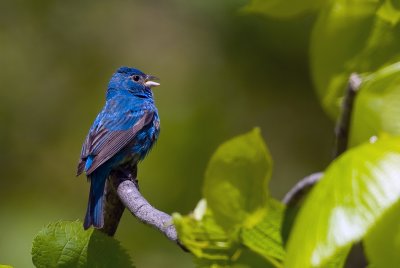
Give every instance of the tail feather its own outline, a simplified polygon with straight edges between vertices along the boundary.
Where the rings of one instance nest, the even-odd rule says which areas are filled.
[[[104,224],[103,211],[103,197],[105,184],[108,173],[104,174],[103,172],[99,173],[95,172],[89,178],[91,183],[90,190],[88,205],[84,222],[84,229],[88,229],[92,225],[96,228],[102,228]]]

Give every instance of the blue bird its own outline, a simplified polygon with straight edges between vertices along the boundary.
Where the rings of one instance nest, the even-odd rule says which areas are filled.
[[[102,110],[97,116],[83,144],[77,170],[77,176],[85,171],[90,184],[90,191],[88,205],[84,223],[85,230],[92,225],[96,228],[102,228],[104,224],[103,211],[103,194],[106,181],[111,171],[116,171],[128,167],[135,168],[138,162],[143,159],[150,150],[158,137],[160,129],[160,123],[157,109],[155,105],[151,88],[159,85],[151,75],[147,75],[135,68],[121,67],[114,74],[109,83],[106,95],[106,102]]]

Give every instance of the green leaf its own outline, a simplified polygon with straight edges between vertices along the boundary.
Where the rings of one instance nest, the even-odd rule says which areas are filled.
[[[88,258],[87,261],[87,267],[113,267],[130,268],[134,266],[130,257],[126,250],[121,246],[119,241],[97,230],[93,230],[89,243],[87,253]]]
[[[282,245],[281,230],[284,208],[283,204],[275,200],[271,199],[266,209],[266,214],[260,223],[251,228],[243,228],[241,233],[242,243],[250,249],[259,254],[275,265],[275,267],[282,267],[281,262],[284,260],[285,252]]]
[[[372,267],[398,267],[400,260],[400,222],[399,218],[400,212],[400,201],[398,201],[383,217],[371,230],[369,234],[366,237],[364,241],[365,250]]]
[[[205,199],[201,200],[192,214],[185,216],[174,214],[174,223],[177,229],[180,241],[195,255],[198,267],[282,267],[282,260],[284,256],[284,252],[280,235],[280,229],[283,207],[278,201],[268,200],[267,191],[267,182],[270,177],[272,161],[258,129],[254,130],[244,135],[239,136],[221,145],[211,159],[207,169],[204,190]]]
[[[213,212],[217,223],[226,230],[232,230],[232,228],[243,224],[251,226],[255,224],[262,219],[267,199],[267,183],[270,178],[272,162],[267,148],[260,134],[260,130],[257,128],[250,132],[232,139],[222,144],[213,155],[209,163],[206,171],[203,191],[203,195],[206,199],[209,206]]]
[[[309,11],[315,10],[327,1],[321,0],[305,0],[301,1],[295,0],[252,0],[244,9],[244,11],[260,13],[273,17],[280,18],[287,18],[299,15]]]
[[[352,117],[351,145],[356,145],[369,140],[373,136],[377,136],[383,133],[394,135],[400,135],[400,121],[397,119],[400,118],[400,61],[376,72],[364,77],[363,82],[356,99],[355,106]]]
[[[352,72],[363,73],[376,71],[380,68],[393,63],[400,59],[400,34],[400,26],[399,22],[400,10],[398,1],[386,0],[382,1],[374,0],[370,1],[356,0],[335,0],[321,10],[319,17],[314,27],[311,40],[311,63],[312,75],[318,95],[326,111],[334,118],[339,114],[340,103],[349,77]]]
[[[266,251],[272,252],[272,257],[281,254],[277,248],[280,247],[274,243],[279,239],[274,236],[276,233],[275,227],[271,227],[277,219],[275,211],[271,212],[270,219],[266,219],[264,223],[259,225],[268,227],[268,230],[264,230],[256,229],[255,234],[251,234],[249,230],[245,230],[244,239],[249,244],[248,249],[244,247],[237,238],[237,235],[227,232],[215,222],[212,211],[208,208],[206,200],[202,198],[193,213],[187,216],[183,216],[177,213],[173,215],[179,238],[182,244],[193,253],[197,267],[281,267],[279,262],[272,260],[279,265],[271,265],[271,261],[267,258],[263,258],[259,255],[267,254]],[[269,232],[275,232],[270,239]],[[262,239],[254,242],[253,238]],[[278,208],[278,204],[274,203],[274,207]],[[263,241],[269,245],[262,245]],[[275,242],[270,240],[275,238]]]
[[[6,265],[1,265],[0,263],[0,268],[14,268],[12,266]]]
[[[235,264],[229,267],[242,268],[255,268],[259,267],[266,268],[271,268],[282,267],[280,266],[272,265],[270,262],[266,261],[266,259],[252,251],[246,248],[243,248],[239,257]]]
[[[133,267],[129,256],[121,246],[118,241],[94,229],[84,230],[80,221],[68,222],[70,221],[60,221],[55,223],[51,223],[40,231],[34,239],[32,250],[32,257],[33,263],[37,268],[44,267]]]
[[[353,242],[359,241],[376,222],[400,197],[400,138],[388,138],[379,140],[373,144],[365,144],[348,151],[330,165],[320,182],[316,185],[307,198],[297,218],[288,242],[286,261],[285,267],[321,267],[335,255],[351,246]]]
[[[201,266],[210,265],[218,265],[222,266],[229,265],[236,261],[240,254],[239,243],[236,239],[228,235],[225,230],[218,225],[214,220],[213,213],[207,206],[206,200],[202,199],[198,204],[193,213],[187,216],[183,216],[177,213],[173,214],[174,221],[178,234],[178,236],[182,244],[189,249],[189,251],[193,253],[197,259],[197,263],[201,263]]]
[[[223,264],[217,264],[217,263],[202,259],[195,259],[195,261],[196,267],[203,268],[211,268],[209,267],[216,268],[253,268],[257,267],[268,268],[272,268],[276,267],[274,266],[268,262],[263,258],[255,253],[245,248],[243,248],[238,251],[241,254],[238,254],[239,256],[235,262],[232,262],[228,264],[227,263]]]

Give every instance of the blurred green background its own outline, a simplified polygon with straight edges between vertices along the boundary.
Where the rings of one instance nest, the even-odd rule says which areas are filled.
[[[143,195],[156,207],[169,213],[178,212],[185,214],[192,210],[201,196],[203,174],[209,158],[219,143],[259,125],[275,162],[270,195],[280,199],[298,179],[312,172],[322,170],[330,161],[333,132],[333,124],[322,111],[314,94],[309,73],[308,50],[311,26],[316,18],[311,14],[287,21],[275,20],[241,11],[247,0],[199,1],[170,0],[166,1],[66,1],[44,0],[37,1],[3,0],[0,4],[0,124],[0,172],[0,264],[9,264],[18,267],[32,267],[30,251],[33,237],[47,223],[61,219],[68,220],[82,219],[85,213],[89,185],[84,177],[75,178],[76,166],[83,140],[94,118],[103,105],[106,86],[111,75],[120,65],[133,66],[161,78],[161,86],[153,90],[160,115],[162,130],[158,144],[139,168],[139,178]],[[142,224],[126,212],[116,236],[129,251],[137,267],[193,267],[191,257],[156,231]]]

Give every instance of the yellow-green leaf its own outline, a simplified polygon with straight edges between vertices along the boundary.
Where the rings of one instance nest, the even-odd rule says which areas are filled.
[[[264,210],[267,200],[267,184],[271,174],[271,167],[272,163],[270,155],[258,128],[257,128],[248,133],[234,138],[222,144],[213,155],[210,161],[206,172],[203,193],[211,210],[212,210],[217,223],[226,230],[229,230],[236,226],[244,224],[250,225],[254,225],[262,219]]]
[[[341,99],[347,86],[348,78],[352,72],[363,73],[376,71],[380,68],[396,62],[400,57],[400,27],[399,20],[400,8],[397,1],[387,0],[380,1],[376,0],[369,1],[359,0],[335,0],[321,10],[319,17],[314,27],[311,40],[311,63],[312,75],[318,95],[326,111],[334,118],[338,117]]]
[[[330,165],[321,180],[310,193],[299,213],[288,242],[286,262],[285,267],[292,268],[321,267],[339,252],[346,249],[353,243],[360,240],[367,232],[400,197],[400,138],[384,138],[372,144],[365,144],[348,151]]]
[[[282,267],[282,262],[285,256],[281,235],[281,230],[284,207],[285,206],[278,201],[271,199],[268,204],[264,218],[258,224],[251,228],[244,227],[241,232],[241,238],[244,245],[255,252],[256,252],[262,256],[277,267]]]
[[[351,137],[351,145],[356,145],[367,141],[373,136],[377,136],[383,133],[394,135],[400,135],[400,61],[365,77],[356,99],[352,122]]]
[[[370,232],[366,237],[364,241],[365,249],[367,255],[372,267],[397,267],[400,262],[400,222],[399,218],[400,212],[400,200],[389,210]]]

